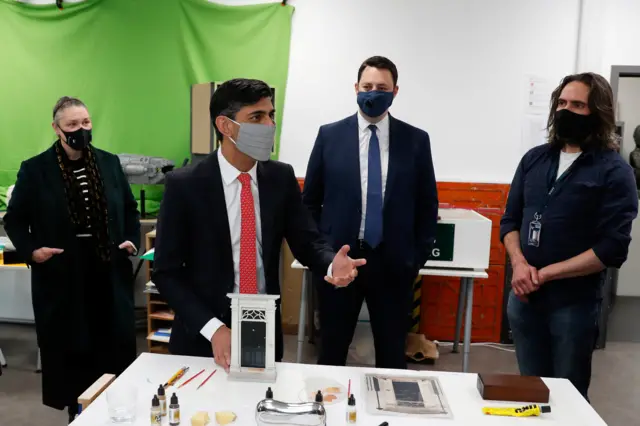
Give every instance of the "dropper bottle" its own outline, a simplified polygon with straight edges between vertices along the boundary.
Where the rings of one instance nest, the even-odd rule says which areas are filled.
[[[163,385],[160,385],[157,392],[157,396],[160,403],[160,408],[161,414],[163,417],[167,415],[167,404],[165,390]]]
[[[169,422],[170,426],[178,426],[180,423],[180,408],[177,396],[174,392],[170,399],[169,414]]]
[[[348,399],[346,418],[348,424],[355,424],[357,420],[356,402],[353,394],[351,394]]]
[[[162,415],[161,413],[160,402],[156,394],[153,398],[152,400],[150,416],[150,424],[153,425],[161,425]]]

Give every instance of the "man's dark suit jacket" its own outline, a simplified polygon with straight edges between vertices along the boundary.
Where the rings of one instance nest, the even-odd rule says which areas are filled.
[[[389,266],[405,272],[417,273],[427,260],[435,239],[438,207],[437,191],[432,160],[429,137],[426,132],[389,116],[389,162],[383,210],[383,230],[384,256]],[[359,134],[357,114],[321,127],[309,161],[303,192],[303,201],[310,209],[319,226],[320,231],[327,237],[335,249],[345,244],[354,246],[358,240],[362,210],[362,195],[359,159]]]
[[[175,354],[212,357],[211,343],[199,333],[204,325],[215,316],[230,327],[230,301],[226,294],[234,292],[234,270],[230,231],[217,150],[197,165],[173,171],[166,176],[165,191],[158,218],[155,248],[153,282],[175,312],[169,351]],[[279,268],[282,243],[285,238],[297,260],[312,270],[326,272],[335,254],[322,238],[308,210],[302,203],[300,189],[292,166],[275,161],[258,162],[257,172],[262,232],[263,262],[267,294],[280,294]],[[282,359],[282,338],[279,309],[276,327],[276,360]]]

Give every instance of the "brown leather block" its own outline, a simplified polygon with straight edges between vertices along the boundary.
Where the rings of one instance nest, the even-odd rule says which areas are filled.
[[[522,402],[549,403],[549,389],[540,377],[503,374],[478,374],[477,387],[482,398],[486,400],[492,400]]]

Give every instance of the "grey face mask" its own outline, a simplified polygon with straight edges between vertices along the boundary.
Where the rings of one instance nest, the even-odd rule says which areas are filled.
[[[231,119],[230,120],[239,126],[239,131],[237,140],[233,140],[230,136],[229,138],[236,146],[239,151],[258,161],[269,161],[274,141],[276,127],[262,124],[248,123],[239,123]]]

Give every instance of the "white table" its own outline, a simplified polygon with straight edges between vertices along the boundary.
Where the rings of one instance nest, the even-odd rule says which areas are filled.
[[[485,270],[475,269],[460,269],[428,268],[419,269],[419,276],[434,276],[453,277],[460,278],[461,283],[460,288],[456,320],[456,325],[453,346],[453,352],[457,354],[459,344],[463,312],[465,317],[465,329],[463,345],[463,360],[462,371],[467,372],[468,368],[471,333],[471,324],[473,304],[473,283],[474,279],[487,279],[488,275]],[[308,297],[308,287],[312,280],[312,272],[295,259],[291,266],[294,269],[304,270],[302,282],[298,332],[297,363],[302,362],[302,350],[305,336],[306,318],[306,312]],[[466,298],[466,312],[464,312],[465,300]]]
[[[226,373],[220,368],[200,390],[195,389],[215,367],[212,359],[143,353],[130,367],[73,422],[72,426],[101,426],[110,424],[108,419],[106,393],[126,387],[134,387],[137,391],[137,417],[135,425],[149,425],[151,400],[160,383],[164,383],[176,371],[183,366],[189,366],[190,370],[178,385],[202,369],[206,371],[182,389],[167,388],[167,399],[176,391],[181,407],[181,425],[190,426],[190,418],[196,411],[207,411],[212,418],[211,426],[215,425],[214,415],[215,411],[234,411],[238,417],[233,426],[255,426],[255,408],[258,402],[263,399],[268,385],[261,383],[228,381]],[[453,419],[438,419],[428,420],[429,425],[517,426],[521,424],[555,426],[607,426],[604,422],[567,379],[543,379],[550,390],[550,403],[552,410],[543,417],[523,419],[506,417],[484,416],[481,411],[481,407],[503,405],[498,402],[482,400],[476,388],[477,375],[466,373],[401,371],[403,375],[438,376],[453,415]],[[355,395],[358,415],[358,424],[364,426],[376,426],[386,420],[390,426],[421,426],[427,423],[423,418],[369,415],[362,399],[363,377],[366,372],[388,372],[398,374],[397,370],[382,370],[370,368],[342,367],[277,363],[278,377],[276,383],[271,385],[275,399],[287,402],[298,402],[304,379],[314,377],[331,378],[346,386],[351,379],[351,391]],[[345,425],[346,402],[326,406],[328,425]]]

